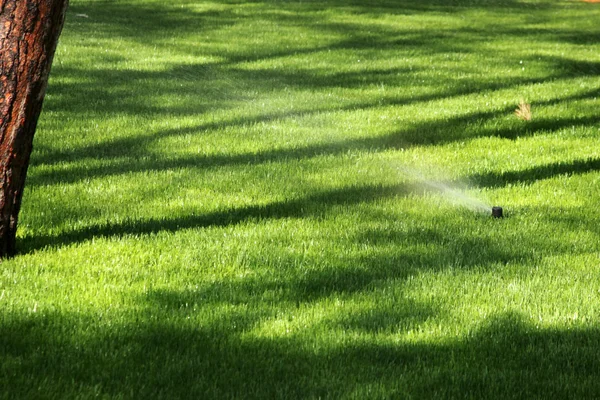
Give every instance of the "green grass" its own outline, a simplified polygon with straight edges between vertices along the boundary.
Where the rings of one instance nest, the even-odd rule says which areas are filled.
[[[72,0],[55,60],[30,167],[18,233],[19,254],[0,268],[0,398],[416,398],[594,398],[600,395],[600,5],[568,0],[492,0],[262,1],[138,0],[124,1]],[[508,218],[496,220],[459,205],[424,181],[445,182],[486,203],[503,206]],[[519,121],[512,113],[522,99],[532,104],[533,120]]]

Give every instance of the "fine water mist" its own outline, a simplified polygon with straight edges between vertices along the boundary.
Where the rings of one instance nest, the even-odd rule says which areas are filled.
[[[422,171],[415,168],[402,166],[397,169],[407,178],[413,181],[414,185],[426,191],[433,192],[441,195],[448,202],[458,207],[464,207],[475,212],[488,214],[492,212],[492,206],[481,200],[471,195],[466,192],[466,186],[459,183],[453,183],[429,179],[425,177]]]

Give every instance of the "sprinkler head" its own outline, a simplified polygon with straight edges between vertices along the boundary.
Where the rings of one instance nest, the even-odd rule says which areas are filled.
[[[492,207],[492,217],[497,218],[503,218],[503,211],[502,207],[497,206],[493,206],[495,207]]]

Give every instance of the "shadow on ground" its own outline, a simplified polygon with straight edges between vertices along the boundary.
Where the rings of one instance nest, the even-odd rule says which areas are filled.
[[[139,398],[392,398],[594,398],[600,391],[599,329],[574,326],[569,329],[537,328],[533,322],[515,313],[496,314],[465,337],[433,343],[403,340],[407,330],[433,318],[444,319],[444,310],[437,305],[401,299],[387,307],[343,312],[296,328],[287,334],[263,335],[261,325],[293,316],[293,311],[325,298],[378,288],[382,281],[402,280],[419,271],[452,267],[483,268],[531,259],[533,253],[524,251],[541,243],[560,252],[568,249],[543,232],[515,250],[509,243],[471,234],[465,224],[444,229],[365,229],[350,238],[355,243],[369,242],[375,250],[398,243],[397,250],[342,257],[327,270],[286,271],[287,280],[278,276],[204,285],[197,291],[154,289],[136,300],[136,308],[93,314],[66,314],[41,308],[35,312],[18,314],[4,311],[0,314],[0,398],[80,397]],[[390,135],[287,150],[267,150],[258,154],[142,160],[151,142],[182,131],[164,131],[92,145],[72,152],[55,147],[41,148],[32,166],[92,158],[113,159],[128,155],[132,158],[115,167],[35,174],[32,183],[41,185],[144,170],[248,164],[342,153],[352,149],[390,148],[441,143],[485,135],[511,138],[578,124],[598,124],[596,117],[533,122],[528,131],[521,125],[499,131],[464,133],[471,123],[491,120],[511,109],[489,113],[476,113],[400,129]],[[298,49],[273,54],[268,51],[225,54],[224,60],[212,66],[178,66],[161,73],[101,70],[95,73],[66,67],[55,70],[76,82],[54,86],[58,99],[49,105],[49,111],[70,112],[74,90],[81,90],[79,99],[99,95],[97,112],[135,114],[207,112],[228,107],[217,102],[234,97],[217,86],[187,86],[177,93],[190,99],[203,88],[213,97],[210,103],[194,102],[188,107],[158,107],[146,98],[121,98],[125,81],[147,82],[147,88],[164,81],[165,94],[175,94],[168,80],[190,75],[211,76],[226,72],[240,82],[256,80],[258,75],[232,67],[236,63],[325,50],[329,47]],[[335,206],[354,205],[398,196],[417,195],[422,189],[398,185],[348,188],[260,206],[250,206],[195,216],[87,227],[54,237],[29,237],[22,242],[24,252],[103,237],[170,232],[191,228],[222,227],[254,221],[290,218],[318,218]],[[145,7],[107,2],[74,5],[71,13],[88,13],[91,21],[70,25],[80,34],[117,35],[157,46],[165,29],[181,35],[203,28],[205,33],[243,22],[232,10],[191,13],[156,3]],[[290,22],[290,17],[276,12],[277,6],[299,11],[348,6],[361,13],[451,12],[464,7],[489,7],[488,0],[373,1],[371,2],[345,1],[276,2],[267,18]],[[347,37],[331,44],[330,48],[351,50],[412,45],[442,52],[457,49],[449,33],[431,32],[414,37],[402,32],[356,30],[354,25],[312,23]],[[546,61],[554,70],[545,77],[505,82],[472,81],[467,86],[414,99],[389,99],[387,105],[402,105],[515,86],[571,76],[596,76],[599,64],[556,59]],[[280,89],[290,84],[308,90],[332,85],[352,87],[379,82],[401,85],[400,70],[378,70],[366,75],[347,73],[328,77],[300,74],[300,79],[286,72],[260,71],[268,85]],[[581,173],[598,170],[598,160],[591,159],[515,172],[473,176],[481,186],[499,187],[515,183],[527,183],[564,173]],[[381,106],[379,101],[324,110],[315,108],[296,113],[275,113],[189,128],[192,132],[321,112]],[[535,39],[582,43],[574,28],[559,33],[522,29],[514,31],[496,31],[492,34],[530,35]],[[494,2],[494,7],[521,13],[529,3],[505,0]],[[279,266],[298,262],[282,255]],[[273,299],[256,299],[266,292],[278,293]],[[419,244],[428,245],[426,253],[413,250]],[[307,18],[293,17],[294,23],[307,24]],[[581,94],[581,99],[597,95],[597,91]],[[440,134],[450,125],[455,128],[447,135]],[[554,7],[550,2],[530,6]],[[454,225],[462,222],[452,214]],[[113,92],[102,88],[111,83]]]
[[[568,127],[596,126],[600,121],[600,117],[592,116],[551,119],[539,118],[526,124],[516,121],[508,126],[484,128],[485,123],[512,113],[514,106],[508,106],[501,110],[471,113],[454,117],[420,123],[412,123],[397,131],[379,136],[359,138],[286,148],[271,149],[250,153],[179,156],[167,158],[148,150],[152,143],[166,137],[193,133],[200,134],[209,130],[235,126],[246,126],[266,121],[297,117],[304,118],[324,111],[317,110],[250,117],[180,129],[174,129],[117,139],[72,150],[44,150],[32,158],[32,172],[28,178],[28,185],[42,185],[78,182],[87,179],[137,172],[187,168],[216,168],[226,166],[254,165],[270,162],[282,162],[292,160],[302,160],[320,156],[345,154],[349,151],[367,151],[409,148],[413,146],[431,146],[483,137],[496,137],[510,139],[532,136],[540,132],[556,132]],[[600,93],[598,88],[562,98],[535,102],[534,107],[594,98]],[[74,163],[58,170],[35,172],[35,166],[56,164],[65,162]],[[425,102],[442,97],[436,95],[410,100],[395,100],[387,103],[400,105],[405,102]],[[365,103],[346,107],[346,110],[374,107],[382,104]],[[84,160],[106,162],[106,165],[86,166],[75,163]],[[476,176],[473,180],[487,186],[494,177]]]
[[[49,93],[52,98],[45,103],[45,111],[69,114],[83,120],[117,115],[159,117],[201,115],[233,109],[239,101],[253,102],[248,92],[294,89],[316,91],[332,88],[360,89],[374,84],[389,87],[409,87],[419,82],[418,75],[423,68],[368,68],[331,72],[326,69],[242,68],[243,63],[329,51],[406,51],[412,56],[429,54],[459,54],[471,51],[486,52],[479,46],[497,36],[526,37],[532,42],[570,43],[578,37],[577,28],[541,29],[537,20],[519,27],[500,25],[488,30],[482,28],[425,30],[406,30],[366,21],[360,24],[348,22],[332,22],[319,11],[339,9],[351,14],[388,15],[411,13],[451,13],[458,10],[484,8],[490,12],[516,12],[528,7],[548,10],[548,17],[562,9],[563,5],[547,3],[524,3],[510,0],[494,2],[493,6],[482,0],[461,0],[446,2],[432,0],[420,2],[384,0],[368,5],[329,0],[325,2],[290,2],[258,3],[261,18],[275,26],[288,27],[304,26],[316,34],[331,33],[334,38],[327,44],[316,47],[300,42],[285,46],[258,46],[252,41],[227,53],[220,48],[202,50],[222,61],[199,63],[170,64],[158,70],[132,70],[119,67],[120,60],[113,60],[103,52],[97,50],[98,62],[93,69],[72,65],[56,65],[52,74],[64,78],[50,84]],[[197,134],[227,128],[295,118],[303,118],[326,112],[362,110],[378,107],[423,104],[432,101],[568,78],[597,76],[600,67],[597,62],[533,55],[529,61],[545,66],[546,72],[527,76],[506,78],[474,73],[468,80],[454,80],[454,87],[437,88],[435,82],[425,82],[426,86],[436,90],[419,95],[403,97],[392,96],[335,105],[305,107],[299,110],[261,113],[201,124],[189,128],[154,131],[70,149],[38,142],[32,158],[32,175],[29,184],[50,184],[145,170],[193,167],[205,167],[252,163],[339,153],[354,149],[402,148],[417,145],[431,145],[488,136],[511,138],[535,134],[542,130],[555,131],[567,126],[589,126],[599,123],[596,117],[535,120],[526,127],[515,125],[507,129],[478,129],[486,122],[511,113],[515,105],[492,112],[476,112],[440,120],[402,126],[395,132],[379,137],[362,138],[273,151],[267,149],[256,154],[220,155],[167,159],[149,150],[155,143],[170,136]],[[103,3],[73,4],[67,30],[83,38],[123,38],[175,52],[170,39],[192,34],[211,34],[256,17],[251,9],[236,10],[234,1],[214,9],[191,9],[156,3],[142,5]],[[35,175],[35,167],[83,160],[118,161],[109,165],[86,168],[73,165],[59,171]],[[597,90],[559,99],[566,102],[597,97]],[[455,75],[468,74],[457,65],[452,68]],[[184,54],[195,54],[199,49],[183,48]],[[179,99],[166,104],[156,98]],[[286,47],[284,51],[274,51],[274,47]],[[139,90],[131,92],[132,81]],[[90,16],[77,19],[77,13]]]
[[[371,322],[367,317],[351,328],[364,334],[361,339],[327,342],[328,335],[336,335],[335,331],[324,331],[322,327],[312,326],[283,336],[261,337],[254,328],[263,315],[250,308],[242,312],[225,312],[210,321],[194,321],[194,311],[183,312],[159,301],[148,303],[142,313],[155,315],[153,323],[125,323],[110,327],[102,323],[98,317],[54,314],[21,316],[4,314],[0,327],[0,357],[4,360],[1,378],[4,384],[3,395],[13,398],[42,397],[52,393],[60,393],[66,397],[107,396],[113,398],[286,398],[376,398],[393,396],[427,398],[593,398],[600,390],[597,374],[600,364],[597,349],[600,345],[600,330],[593,328],[539,329],[517,314],[501,314],[489,319],[468,337],[436,344],[378,339],[370,333],[370,326],[381,324],[377,315]],[[393,315],[394,326],[411,317],[409,312]],[[79,330],[89,331],[93,328],[92,334],[78,335]],[[424,317],[423,308],[419,306],[414,311]]]
[[[484,174],[479,174],[471,176],[469,180],[475,184],[480,186],[493,188],[514,185],[529,185],[541,180],[547,179],[562,175],[586,174],[585,173],[600,171],[600,159],[596,158],[589,158],[541,165],[523,170],[502,172],[492,172]]]

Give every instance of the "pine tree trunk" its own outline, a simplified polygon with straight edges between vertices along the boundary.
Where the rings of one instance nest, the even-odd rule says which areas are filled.
[[[15,241],[18,217],[34,135],[44,96],[49,72],[56,46],[64,21],[68,0],[0,0],[0,258],[15,254]]]

